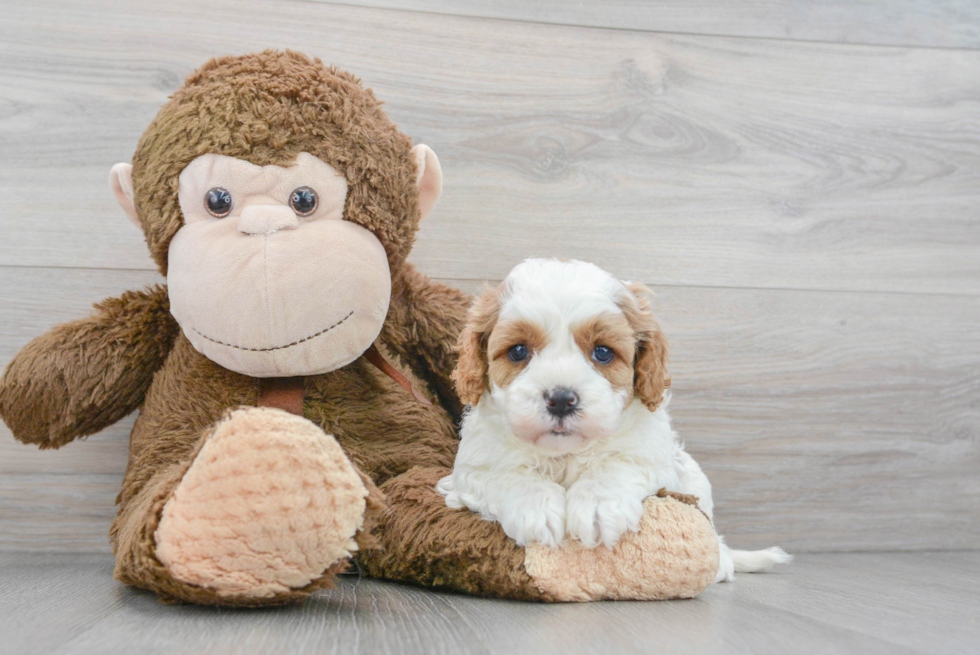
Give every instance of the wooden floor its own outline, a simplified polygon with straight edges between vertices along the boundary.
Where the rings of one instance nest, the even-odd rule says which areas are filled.
[[[932,654],[977,653],[980,648],[980,552],[919,553],[812,554],[799,557],[791,566],[769,574],[739,575],[734,583],[712,586],[699,598],[688,601],[548,605],[481,599],[417,589],[369,579],[344,578],[337,589],[319,593],[304,605],[264,610],[234,610],[162,605],[150,594],[129,588],[111,580],[112,560],[106,555],[0,553],[0,652],[13,654],[252,653],[328,654],[385,653],[413,655],[448,654],[484,654],[671,653],[791,653]]]

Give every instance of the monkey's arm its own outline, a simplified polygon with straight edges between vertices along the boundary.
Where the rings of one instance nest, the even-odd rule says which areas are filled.
[[[0,379],[0,415],[18,440],[45,448],[57,448],[79,437],[94,433],[119,420],[140,406],[156,370],[161,367],[180,329],[170,314],[166,287],[157,285],[142,291],[128,291],[120,297],[105,300],[95,306],[96,311],[87,318],[58,326],[27,344],[14,358]]]
[[[403,275],[393,281],[392,298],[383,334],[385,345],[402,359],[419,379],[424,380],[437,395],[440,402],[458,421],[463,407],[455,391],[451,375],[457,360],[456,343],[465,322],[466,313],[472,299],[468,294],[431,280],[406,262]]]

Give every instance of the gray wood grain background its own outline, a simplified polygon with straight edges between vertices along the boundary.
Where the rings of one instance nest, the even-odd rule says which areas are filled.
[[[835,0],[738,3],[617,0],[599,5],[566,1],[449,3],[444,0],[381,0],[342,4],[293,0],[126,2],[122,0],[3,0],[0,4],[0,366],[32,337],[60,322],[81,316],[100,298],[158,281],[140,236],[115,205],[105,181],[111,164],[128,160],[142,131],[184,76],[211,56],[288,46],[358,73],[377,93],[403,131],[438,152],[445,172],[445,195],[420,234],[411,260],[433,276],[472,291],[530,255],[551,255],[591,260],[624,278],[643,280],[657,291],[657,310],[673,347],[676,427],[714,482],[719,526],[735,547],[779,544],[794,550],[976,549],[980,532],[980,30],[980,6],[976,2]],[[0,550],[107,551],[106,534],[125,463],[130,420],[54,453],[21,446],[0,427]]]

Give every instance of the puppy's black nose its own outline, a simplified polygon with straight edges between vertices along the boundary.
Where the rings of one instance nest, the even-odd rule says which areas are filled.
[[[562,418],[576,411],[579,401],[577,394],[568,388],[558,387],[548,391],[544,395],[548,412],[554,416]]]

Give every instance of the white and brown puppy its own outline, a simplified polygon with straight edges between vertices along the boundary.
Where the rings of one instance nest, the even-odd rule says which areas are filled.
[[[498,523],[521,546],[535,541],[558,547],[568,536],[588,547],[615,545],[626,530],[637,531],[643,511],[643,500],[661,489],[697,496],[701,510],[713,521],[712,485],[671,428],[666,410],[670,381],[667,371],[667,343],[650,310],[648,289],[637,283],[624,283],[589,262],[530,259],[515,267],[499,287],[488,291],[475,301],[460,339],[460,358],[454,376],[460,398],[470,406],[462,422],[460,446],[452,473],[437,484],[449,507],[466,507]],[[735,571],[761,571],[791,558],[778,547],[756,552],[733,551],[722,543],[718,580],[730,580]]]

